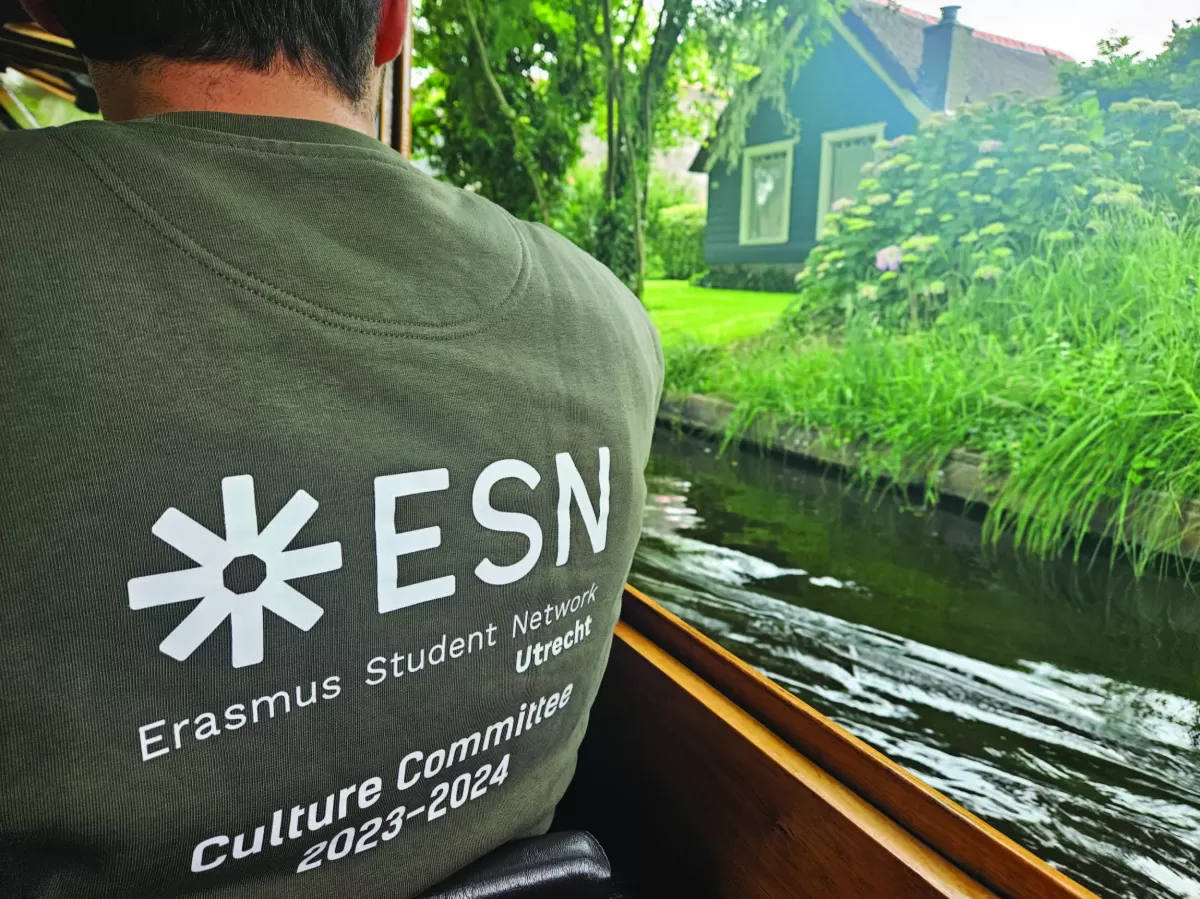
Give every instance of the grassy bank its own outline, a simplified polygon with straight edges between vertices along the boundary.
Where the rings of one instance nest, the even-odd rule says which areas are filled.
[[[863,474],[906,480],[925,466],[936,467],[959,446],[985,454],[990,469],[1008,476],[989,513],[988,533],[1010,530],[1022,546],[1044,556],[1075,548],[1097,514],[1109,520],[1108,535],[1141,566],[1179,545],[1181,504],[1200,492],[1200,228],[1165,216],[1147,213],[1113,217],[1111,228],[1077,247],[1052,251],[1020,262],[999,284],[978,284],[956,298],[931,328],[904,333],[879,328],[868,312],[854,316],[840,333],[806,336],[782,327],[727,349],[680,341],[668,347],[668,391],[716,394],[736,402],[741,427],[760,415],[822,431],[866,449]],[[1134,546],[1132,532],[1145,538]],[[803,321],[803,309],[790,320]]]
[[[723,344],[763,332],[775,324],[795,295],[749,291],[708,289],[691,286],[687,281],[652,280],[646,282],[644,302],[661,335],[664,346],[687,341],[698,341],[710,344]]]

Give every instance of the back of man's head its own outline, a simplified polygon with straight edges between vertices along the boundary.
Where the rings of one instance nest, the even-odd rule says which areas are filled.
[[[95,62],[136,64],[146,59],[160,59],[238,63],[263,72],[282,62],[298,66],[328,80],[341,95],[356,103],[363,99],[368,89],[374,53],[374,40],[380,19],[381,0],[33,0],[26,5],[50,12],[86,58]]]

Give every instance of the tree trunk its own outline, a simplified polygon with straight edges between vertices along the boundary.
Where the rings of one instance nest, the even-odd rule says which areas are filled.
[[[603,30],[599,37],[606,68],[605,90],[607,135],[605,181],[605,201],[596,228],[596,255],[630,290],[639,291],[635,258],[635,238],[638,207],[631,200],[631,174],[628,162],[631,113],[625,73],[625,53],[640,21],[642,6],[640,0],[620,48],[616,47],[611,0],[602,0]]]
[[[525,142],[517,115],[508,102],[500,85],[493,72],[479,28],[471,0],[463,0],[469,29],[482,66],[485,78],[495,97],[500,110],[509,124],[514,142],[515,155],[529,176],[540,212],[542,223],[549,225],[551,220],[551,213],[544,193],[542,172],[531,150]]]
[[[641,298],[644,286],[647,253],[645,230],[648,207],[649,182],[653,158],[655,129],[654,124],[655,108],[667,76],[668,69],[693,6],[694,0],[664,0],[654,34],[650,57],[643,68],[638,98],[638,113],[635,123],[635,131],[629,142],[629,165],[632,199],[635,209],[633,243],[634,270],[632,274],[636,293]]]
[[[630,147],[629,162],[634,209],[635,208],[633,241],[634,261],[635,268],[633,273],[634,291],[639,298],[643,297],[645,280],[647,253],[645,235],[645,228],[648,206],[649,159],[643,160],[643,164],[639,166],[638,156],[631,141]]]
[[[615,180],[614,160],[616,156],[616,117],[617,91],[619,75],[615,59],[612,7],[611,0],[603,0],[603,52],[605,63],[606,137],[605,203],[612,203],[615,195]]]

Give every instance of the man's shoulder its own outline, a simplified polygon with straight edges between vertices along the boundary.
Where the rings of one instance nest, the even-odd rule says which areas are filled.
[[[553,315],[593,321],[599,326],[617,320],[625,323],[643,352],[651,356],[660,355],[657,333],[643,305],[628,287],[607,267],[564,236],[542,223],[520,219],[490,200],[442,181],[430,178],[428,189],[440,198],[435,205],[454,207],[456,216],[465,221],[486,222],[486,227],[471,229],[487,236],[486,240],[504,244],[503,233],[515,234],[521,246],[523,275],[527,289],[540,291],[553,307]]]
[[[523,236],[533,261],[558,306],[559,314],[576,317],[591,327],[609,330],[616,328],[621,332],[620,342],[624,349],[624,360],[628,363],[638,361],[647,373],[656,373],[660,381],[663,365],[661,346],[657,331],[641,301],[610,269],[566,238],[545,225],[513,219]]]
[[[544,224],[515,219],[510,216],[529,249],[533,262],[547,271],[549,281],[567,289],[570,298],[590,307],[597,303],[617,307],[637,317],[645,317],[645,309],[629,288],[616,277],[610,269],[562,235]]]
[[[73,158],[57,139],[52,128],[23,130],[0,130],[0,182],[9,190],[20,185],[22,180],[36,174],[39,180],[43,179],[51,166],[61,166],[65,158]]]
[[[24,257],[41,251],[35,245],[70,228],[79,209],[78,195],[84,179],[89,177],[83,164],[61,141],[51,128],[16,131],[0,130],[0,207],[5,210],[0,219],[0,242],[6,255],[19,250]]]
[[[30,148],[42,146],[50,139],[51,130],[46,128],[32,128],[30,129],[0,129],[0,145],[5,151],[5,162],[19,153],[28,152]]]

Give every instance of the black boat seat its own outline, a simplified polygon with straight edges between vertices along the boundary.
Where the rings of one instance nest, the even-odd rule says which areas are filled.
[[[423,895],[420,899],[608,899],[614,894],[611,867],[603,848],[592,835],[584,831],[564,831],[506,844],[480,859]]]

